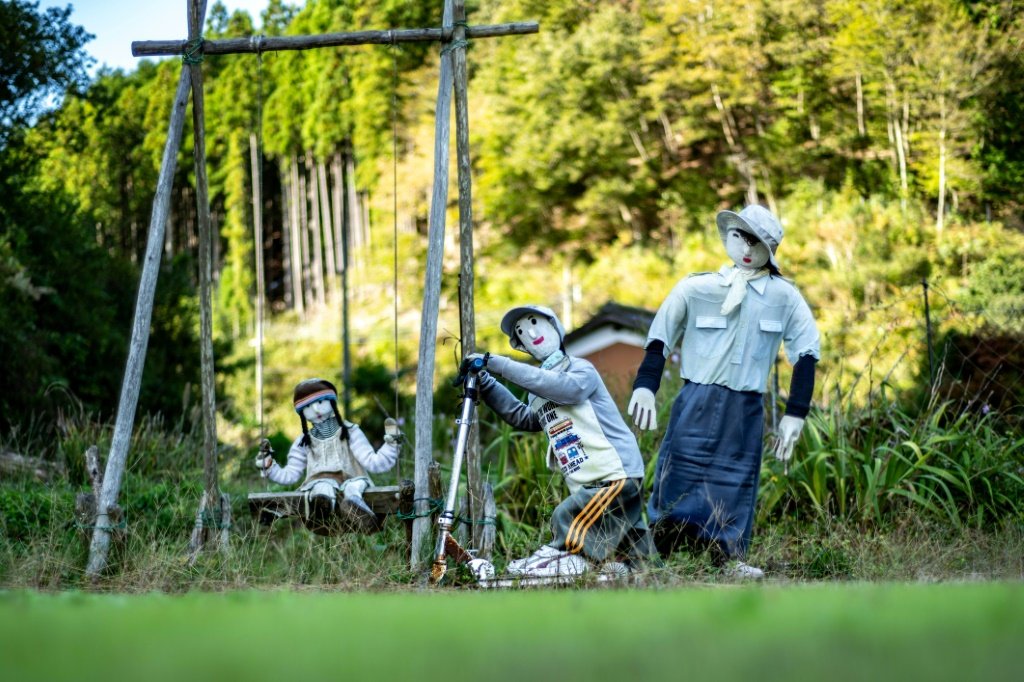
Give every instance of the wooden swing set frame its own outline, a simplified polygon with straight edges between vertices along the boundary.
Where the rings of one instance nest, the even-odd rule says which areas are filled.
[[[536,21],[483,26],[467,26],[464,0],[444,0],[442,27],[276,37],[257,36],[220,40],[204,40],[201,35],[206,13],[207,0],[188,0],[188,40],[132,42],[133,56],[184,56],[173,105],[152,210],[127,360],[111,446],[100,490],[95,490],[95,514],[86,573],[95,581],[106,571],[111,538],[120,521],[118,498],[134,424],[174,176],[188,99],[191,91],[194,135],[193,149],[199,233],[200,336],[204,469],[204,489],[189,547],[193,559],[206,547],[223,547],[227,542],[231,500],[219,490],[218,477],[211,291],[213,247],[206,168],[204,96],[202,62],[204,55],[254,53],[339,46],[431,41],[443,43],[435,120],[434,176],[429,219],[427,258],[420,334],[415,415],[415,471],[413,487],[391,486],[397,490],[377,489],[382,495],[371,494],[375,511],[408,510],[410,563],[415,570],[422,565],[430,531],[431,470],[438,471],[431,452],[432,396],[448,185],[451,99],[455,97],[460,241],[460,315],[463,357],[475,351],[475,337],[471,175],[468,126],[468,86],[466,46],[469,39],[538,33]],[[471,518],[484,518],[485,487],[480,468],[478,432],[474,428],[467,454],[468,507]],[[489,556],[494,533],[486,540],[483,526],[473,524],[473,541],[481,556]],[[293,509],[292,493],[279,502],[263,504],[257,514],[283,514]]]

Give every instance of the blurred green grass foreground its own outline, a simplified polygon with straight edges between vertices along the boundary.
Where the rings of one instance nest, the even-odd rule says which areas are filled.
[[[969,583],[699,587],[665,590],[362,593],[263,592],[117,595],[23,592],[0,593],[0,679],[21,681],[74,679],[195,680],[311,679],[592,680],[632,679],[869,680],[1024,680],[1020,646],[1024,639],[1024,586],[1018,583]]]

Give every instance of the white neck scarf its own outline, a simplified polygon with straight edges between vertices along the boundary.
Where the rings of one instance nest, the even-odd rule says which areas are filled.
[[[559,349],[550,355],[542,362],[541,367],[543,369],[550,369],[554,367],[565,358],[565,354]]]
[[[726,297],[721,307],[721,314],[727,315],[733,310],[740,305],[746,293],[748,282],[766,275],[770,272],[765,268],[754,270],[746,269],[734,266],[731,271],[726,277],[726,284],[730,287]]]

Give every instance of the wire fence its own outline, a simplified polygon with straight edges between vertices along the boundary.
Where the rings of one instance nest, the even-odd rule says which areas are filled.
[[[988,307],[970,304],[925,278],[913,285],[886,286],[886,293],[870,303],[830,302],[812,306],[822,332],[822,354],[815,396],[824,403],[866,400],[882,389],[929,398],[938,394],[986,412],[995,408],[1014,414],[1022,412],[1024,368],[1024,307],[996,302]],[[788,363],[777,360],[770,384],[770,422],[773,427],[778,424],[780,397],[787,393],[789,377]]]

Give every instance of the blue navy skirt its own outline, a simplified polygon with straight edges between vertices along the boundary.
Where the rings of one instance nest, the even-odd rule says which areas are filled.
[[[659,453],[648,510],[649,522],[698,540],[713,543],[729,558],[742,558],[746,553],[751,535],[760,473],[763,443],[763,396],[757,392],[742,392],[719,386],[688,382],[681,390],[673,405],[667,432]]]

